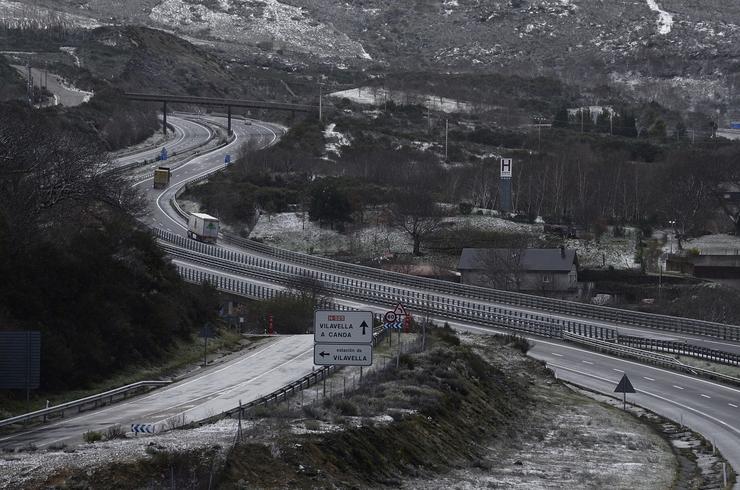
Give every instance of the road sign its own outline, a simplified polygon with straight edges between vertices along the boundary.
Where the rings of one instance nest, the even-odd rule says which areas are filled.
[[[628,378],[626,374],[624,374],[614,391],[616,393],[623,393],[623,409],[626,410],[626,393],[634,393],[636,392]]]
[[[156,432],[156,426],[153,424],[131,424],[131,432],[136,433],[147,433],[152,434]]]
[[[202,327],[199,332],[199,337],[204,338],[212,338],[216,336],[214,331],[210,323],[208,323]]]
[[[9,331],[0,333],[0,389],[37,389],[40,383],[41,335],[39,331]]]
[[[408,314],[404,306],[400,303],[398,303],[393,310],[385,313],[383,317],[384,322],[383,327],[387,329],[400,329],[404,327],[407,322]]]
[[[160,154],[160,160],[165,161],[168,159],[168,153],[166,149],[166,148],[163,147]]]
[[[373,336],[372,327],[373,323],[372,318],[372,313],[367,311],[348,311],[316,310],[314,316],[314,334],[315,342],[320,343],[347,344],[368,344],[372,343]]]
[[[636,392],[628,378],[626,374],[624,374],[614,391],[616,393],[634,393]]]
[[[231,163],[231,158],[230,154],[226,154],[224,158],[224,163],[227,164]]]
[[[505,178],[512,178],[512,166],[513,160],[510,158],[502,158],[500,161],[500,177]]]
[[[326,344],[316,343],[314,346],[314,364],[319,365],[336,365],[359,366],[368,366],[372,365],[372,345],[368,344]]]

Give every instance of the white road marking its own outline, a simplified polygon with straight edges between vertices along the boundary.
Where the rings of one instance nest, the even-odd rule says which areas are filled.
[[[705,398],[710,399],[711,399],[711,397],[707,395],[703,394],[701,394],[699,395]]]
[[[203,377],[219,373],[225,370],[238,365],[262,353],[267,350],[279,345],[279,342],[271,342],[270,344],[241,359],[209,372],[202,373],[186,381],[174,384],[168,385],[163,389],[154,391],[149,395],[128,402],[120,403],[108,407],[91,413],[98,414],[108,412],[118,411],[123,407],[137,404],[150,398],[158,396],[163,392],[173,387],[178,389],[198,381]],[[16,437],[30,434],[67,423],[68,419],[40,427],[21,433],[17,433],[0,438],[0,442],[11,439]],[[80,419],[86,415],[81,415]]]
[[[655,381],[655,379],[649,377],[643,376],[644,379],[651,381]]]
[[[673,387],[680,390],[684,390],[684,388],[680,386],[674,385],[673,386]]]
[[[636,389],[637,392],[656,398],[693,412],[705,417],[726,427],[737,434],[740,434],[740,429],[735,427],[720,419],[694,408],[656,394],[640,389]],[[616,381],[605,378],[563,366],[561,366],[550,363],[547,367],[555,367],[566,371],[570,371],[578,374],[612,384],[616,383]]]
[[[587,361],[586,360],[582,360],[582,363],[589,364],[589,365],[593,365],[593,362]]]
[[[613,370],[619,372],[624,373],[625,371],[615,368],[613,368]]]
[[[550,353],[553,355],[559,357],[563,357],[563,355],[562,354],[554,353]]]
[[[732,403],[728,403],[728,405],[734,407],[734,408],[738,408],[738,405],[736,405]]]

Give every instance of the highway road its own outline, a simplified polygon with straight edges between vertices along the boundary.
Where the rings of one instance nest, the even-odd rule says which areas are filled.
[[[101,409],[84,413],[25,431],[6,436],[0,436],[0,448],[23,448],[33,444],[39,448],[61,444],[72,447],[83,442],[82,433],[91,430],[105,432],[107,428],[117,424],[130,431],[130,424],[156,424],[158,429],[167,428],[173,423],[197,421],[238,406],[240,400],[245,403],[271,393],[292,381],[310,373],[313,368],[313,335],[299,335],[288,337],[275,337],[267,343],[228,362],[203,369],[199,374],[142,396]]]
[[[532,357],[548,362],[560,378],[606,394],[612,393],[622,373],[628,373],[638,391],[631,400],[648,409],[677,421],[683,420],[684,424],[701,433],[714,442],[735,468],[740,468],[740,411],[740,391],[734,388],[678,373],[596,353],[560,342],[533,338],[534,348],[529,352]],[[601,321],[587,322],[616,328],[623,334],[684,341],[716,349],[740,353],[739,343],[699,336],[656,331],[647,328],[617,325]],[[158,197],[158,219],[167,224],[170,231],[180,233],[185,230],[180,219],[174,211],[168,208],[169,199],[174,195],[176,184]],[[451,322],[457,328],[490,333],[493,329],[457,322]],[[382,306],[338,300],[338,302],[362,308],[370,306],[376,311],[383,311]],[[224,277],[239,277],[220,270],[203,266],[194,266]],[[210,171],[206,161],[190,174],[194,176]],[[273,256],[262,256],[267,260],[274,260]],[[238,251],[238,247],[229,246],[225,247]],[[560,314],[551,316],[570,318]],[[525,308],[514,308],[531,312]],[[259,280],[252,280],[258,283],[265,283]]]
[[[740,469],[740,433],[738,429],[740,393],[737,389],[682,374],[607,356],[555,341],[534,338],[530,355],[547,362],[561,378],[604,393],[611,393],[623,371],[628,374],[639,391],[632,399],[647,408],[677,421],[683,416],[683,423],[714,441],[735,468]],[[151,189],[150,179],[139,183],[149,198],[150,206],[149,224],[179,234],[186,234],[183,219],[176,214],[169,204],[180,184],[207,174],[214,169],[224,167],[223,158],[226,153],[233,154],[238,146],[248,138],[254,138],[263,146],[275,143],[281,128],[264,123],[248,125],[235,123],[235,140],[226,147],[191,160],[175,170],[170,188],[162,190]],[[172,406],[189,410],[190,416],[196,416],[201,404],[209,401],[209,395],[190,386],[183,394],[185,402],[165,406],[148,402],[152,395],[128,403],[136,407],[129,412],[128,419],[137,418],[130,423],[144,423],[161,420],[176,413]],[[305,369],[310,370],[311,360],[304,364],[301,348],[308,352],[304,336],[280,340],[286,344],[296,345],[295,350],[288,349],[275,351],[270,357],[277,363],[274,378],[284,384],[305,374]],[[704,342],[724,350],[737,349],[737,343],[698,336],[657,332],[643,328],[619,326],[620,330],[628,334]],[[106,421],[94,412],[77,419],[77,425],[69,429],[79,434],[88,423],[101,424]],[[216,398],[230,394],[232,402],[239,398],[248,402],[250,394],[235,386],[218,389]],[[207,270],[214,275],[253,282],[259,281],[201,265],[189,264],[193,269]],[[452,321],[452,325],[457,328],[490,333],[496,330],[468,322],[464,323]],[[259,363],[252,359],[233,366],[233,371],[251,373]],[[367,307],[365,302],[337,301],[355,307]],[[232,376],[232,369],[227,366],[219,373],[223,376]],[[32,441],[33,435],[27,434],[22,442],[13,440],[12,444]],[[378,312],[388,308],[381,305],[369,305]],[[211,118],[211,122],[225,122],[222,118]],[[55,439],[44,436],[44,445]],[[607,322],[592,322],[583,318],[577,320],[612,325]],[[272,257],[264,256],[265,260],[277,260]],[[46,433],[42,428],[36,433]]]
[[[170,155],[175,154],[179,154],[194,148],[204,145],[214,136],[213,132],[206,124],[186,118],[172,115],[168,117],[168,123],[171,124],[175,131],[175,137],[164,145]],[[116,158],[111,164],[111,168],[116,168],[138,162],[155,159],[160,153],[161,147],[153,148],[143,149],[134,153]]]
[[[232,119],[232,128],[234,135],[234,139],[224,147],[192,159],[175,170],[172,175],[170,186],[165,189],[153,189],[151,176],[135,184],[145,193],[150,208],[146,218],[147,224],[175,233],[186,236],[187,227],[185,222],[172,208],[170,203],[178,189],[182,184],[221,168],[225,167],[225,157],[228,153],[233,158],[240,147],[248,141],[253,142],[256,148],[264,148],[276,143],[283,131],[282,127],[274,124],[253,122],[248,125],[237,119]],[[206,121],[226,126],[226,118],[209,116],[202,118]]]

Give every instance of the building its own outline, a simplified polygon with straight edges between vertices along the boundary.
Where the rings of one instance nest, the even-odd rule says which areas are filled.
[[[578,262],[575,250],[562,248],[551,249],[490,249],[468,248],[463,249],[458,266],[462,283],[472,285],[519,291],[564,293],[575,292],[578,287]]]
[[[685,256],[671,255],[666,258],[666,271],[687,274],[698,278],[715,279],[740,279],[740,254],[732,255],[691,255]]]

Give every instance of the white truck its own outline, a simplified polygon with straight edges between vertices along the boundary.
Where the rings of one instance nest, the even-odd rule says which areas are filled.
[[[204,213],[191,213],[188,219],[188,229],[187,234],[189,238],[208,243],[216,243],[219,230],[219,219]]]

